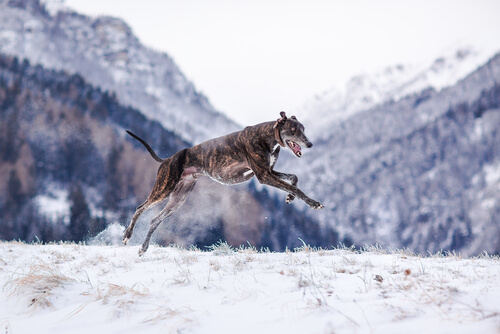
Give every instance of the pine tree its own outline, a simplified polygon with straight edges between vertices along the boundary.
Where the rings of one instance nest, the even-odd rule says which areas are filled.
[[[26,197],[22,190],[22,185],[16,170],[14,169],[9,173],[9,177],[7,183],[7,195],[4,203],[2,207],[0,207],[2,214],[2,223],[0,227],[0,238],[8,240],[21,236],[21,230],[17,223],[16,219],[20,213],[22,205],[25,201]]]
[[[70,217],[69,234],[68,239],[77,242],[83,241],[89,232],[90,211],[86,201],[81,187],[79,183],[71,187],[69,195],[69,200],[71,204],[70,211]]]
[[[118,170],[119,161],[121,157],[121,147],[113,146],[107,158],[105,169],[105,177],[106,186],[104,202],[104,208],[112,210],[116,210],[119,208],[119,204],[122,194],[122,187],[120,177]]]

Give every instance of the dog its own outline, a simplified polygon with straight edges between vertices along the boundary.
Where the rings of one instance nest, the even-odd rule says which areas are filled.
[[[144,242],[138,252],[141,257],[148,249],[151,237],[157,227],[185,202],[188,195],[193,189],[198,178],[205,175],[220,183],[227,185],[237,184],[250,180],[254,175],[261,184],[272,186],[288,192],[285,200],[289,204],[297,197],[304,201],[310,208],[318,210],[324,208],[321,203],[309,197],[297,187],[298,179],[296,175],[283,173],[273,170],[278,158],[281,147],[287,147],[299,159],[302,155],[302,147],[309,148],[313,146],[304,133],[305,129],[295,116],[288,118],[285,112],[280,112],[280,118],[275,122],[264,122],[224,136],[209,140],[193,147],[181,150],[169,158],[161,159],[145,141],[128,130],[127,133],[144,145],[154,159],[161,164],[151,193],[145,202],[138,206],[123,237],[123,243],[127,244],[131,237],[137,220],[143,212],[169,197],[168,201],[159,215],[152,219],[150,227]]]

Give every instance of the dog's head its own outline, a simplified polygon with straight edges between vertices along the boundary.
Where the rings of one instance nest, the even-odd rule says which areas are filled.
[[[296,157],[300,158],[302,155],[302,147],[311,148],[313,145],[309,140],[304,133],[305,129],[302,123],[300,123],[294,115],[287,119],[285,112],[282,111],[280,114],[281,118],[276,121],[275,128],[275,134],[279,143],[283,146],[288,147],[293,153]]]

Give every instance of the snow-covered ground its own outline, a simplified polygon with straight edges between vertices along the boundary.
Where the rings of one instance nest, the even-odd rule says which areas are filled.
[[[500,259],[496,257],[463,258],[449,254],[418,256],[406,251],[388,251],[373,247],[361,252],[348,249],[316,250],[305,246],[290,252],[280,253],[261,252],[252,248],[232,249],[222,243],[204,251],[152,246],[142,258],[137,255],[137,246],[94,246],[70,244],[39,245],[14,242],[0,242],[0,329],[2,333],[224,333],[488,333],[499,333],[500,327]]]

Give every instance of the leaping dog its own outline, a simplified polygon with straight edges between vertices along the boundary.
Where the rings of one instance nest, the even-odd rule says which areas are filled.
[[[247,127],[241,131],[235,132],[222,137],[209,140],[193,147],[181,150],[169,158],[161,159],[146,142],[129,131],[126,132],[143,144],[155,160],[161,164],[158,170],[157,177],[151,193],[145,202],[138,206],[123,237],[123,243],[127,244],[132,235],[136,223],[140,215],[145,211],[170,196],[163,210],[151,222],[150,228],[139,252],[140,257],[147,251],[152,235],[161,222],[167,218],[184,203],[188,195],[193,189],[199,177],[205,175],[220,183],[227,185],[238,184],[249,180],[255,175],[261,184],[269,185],[287,191],[286,202],[290,203],[297,197],[304,201],[310,207],[317,210],[324,208],[322,204],[310,198],[297,187],[298,179],[296,175],[283,173],[273,170],[279,155],[280,147],[288,147],[296,157],[301,158],[303,145],[308,148],[313,146],[304,133],[304,127],[295,116],[287,118],[285,112],[280,112],[281,117],[275,122],[267,122]]]

